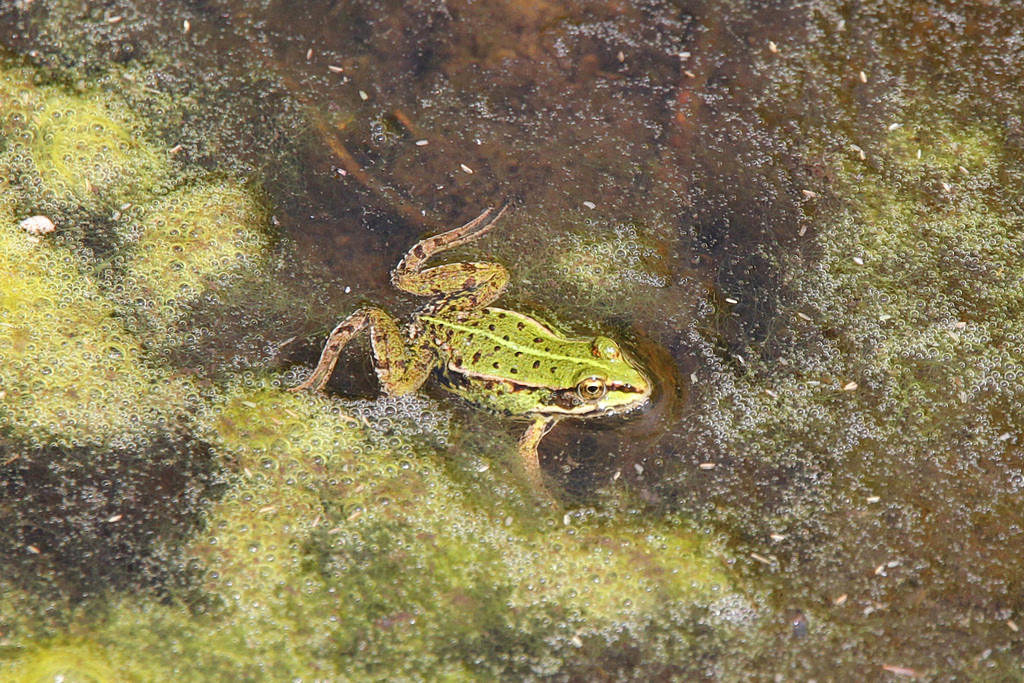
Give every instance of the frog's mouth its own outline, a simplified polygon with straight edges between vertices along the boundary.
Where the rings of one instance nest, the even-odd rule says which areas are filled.
[[[608,394],[598,401],[588,401],[581,399],[575,388],[550,391],[549,395],[534,412],[540,414],[595,417],[616,415],[626,413],[646,405],[651,393],[649,387],[637,387],[627,384],[612,383],[607,386]]]

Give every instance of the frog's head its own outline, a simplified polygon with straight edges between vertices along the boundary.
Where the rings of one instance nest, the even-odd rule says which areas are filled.
[[[609,338],[598,335],[590,344],[590,358],[581,359],[573,374],[561,389],[555,391],[543,412],[570,416],[585,417],[623,413],[645,405],[652,394],[652,384],[636,363],[629,358],[616,342]]]

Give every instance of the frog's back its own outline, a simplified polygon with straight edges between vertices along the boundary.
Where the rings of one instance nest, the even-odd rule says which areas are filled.
[[[487,308],[458,320],[451,320],[426,317],[424,321],[440,352],[442,362],[467,375],[483,377],[497,376],[525,386],[571,386],[583,365],[592,357],[590,351],[592,340],[576,340],[567,338],[527,315],[499,308]]]

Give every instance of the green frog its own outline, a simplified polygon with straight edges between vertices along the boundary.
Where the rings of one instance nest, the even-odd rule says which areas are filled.
[[[651,396],[652,383],[615,341],[603,335],[574,340],[552,330],[549,326],[528,315],[490,306],[506,288],[510,275],[502,265],[491,262],[450,263],[423,269],[426,262],[434,255],[481,238],[495,226],[507,207],[495,213],[491,207],[465,225],[417,242],[392,271],[391,281],[399,290],[431,298],[402,330],[398,321],[380,308],[364,306],[343,320],[329,335],[316,368],[306,381],[291,390],[323,390],[345,345],[359,332],[369,326],[375,370],[385,392],[392,396],[416,392],[432,374],[443,388],[486,410],[532,421],[517,445],[526,475],[539,492],[545,492],[537,451],[540,440],[560,419],[572,417],[586,418],[627,412],[645,405]]]

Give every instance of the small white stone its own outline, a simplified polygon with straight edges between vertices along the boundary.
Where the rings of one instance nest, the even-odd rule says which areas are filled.
[[[55,230],[55,226],[51,219],[45,216],[37,215],[22,220],[19,224],[20,227],[31,235],[40,235],[50,233]]]

